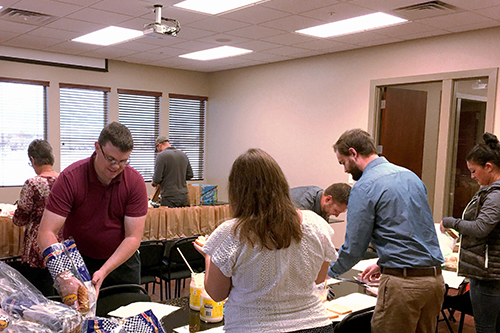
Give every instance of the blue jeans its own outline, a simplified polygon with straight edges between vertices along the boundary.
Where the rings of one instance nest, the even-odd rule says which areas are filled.
[[[500,333],[500,280],[484,280],[474,279],[470,278],[470,294],[474,317],[475,327],[477,333]]]

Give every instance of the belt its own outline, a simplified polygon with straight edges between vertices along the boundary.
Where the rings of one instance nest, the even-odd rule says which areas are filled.
[[[382,274],[386,274],[395,276],[410,277],[436,276],[441,275],[441,266],[432,266],[430,267],[424,267],[402,268],[382,268]]]

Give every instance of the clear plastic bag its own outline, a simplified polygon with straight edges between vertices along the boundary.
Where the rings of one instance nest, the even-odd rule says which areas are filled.
[[[151,309],[144,312],[124,319],[110,318],[100,318],[98,317],[90,319],[86,319],[82,327],[81,333],[165,333],[163,328],[157,317],[153,313]]]
[[[61,296],[64,303],[81,312],[85,317],[90,318],[95,316],[97,300],[97,293],[93,284],[92,285],[91,277],[73,239],[69,238],[63,242],[53,244],[43,251],[43,256],[47,262],[47,266],[54,280],[54,286]]]
[[[49,300],[18,272],[7,264],[0,262],[0,325],[6,325],[2,332],[15,333],[35,332],[40,333],[51,333],[55,332],[68,333],[78,332],[83,321],[83,317],[81,313],[62,303]]]

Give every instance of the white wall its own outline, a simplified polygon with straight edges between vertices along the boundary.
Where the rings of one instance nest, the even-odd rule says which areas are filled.
[[[213,73],[209,77],[210,85],[207,136],[207,183],[219,184],[219,196],[223,197],[226,190],[228,172],[234,159],[250,147],[260,147],[273,155],[285,172],[291,186],[308,185],[312,184],[325,187],[334,182],[348,182],[348,177],[337,162],[332,150],[332,145],[345,130],[357,127],[367,129],[368,124],[370,80],[426,74],[496,67],[500,66],[500,44],[498,40],[500,29],[496,28],[405,42],[260,66]],[[338,247],[342,243],[345,224],[335,225]],[[495,129],[500,129],[500,121],[496,120]]]

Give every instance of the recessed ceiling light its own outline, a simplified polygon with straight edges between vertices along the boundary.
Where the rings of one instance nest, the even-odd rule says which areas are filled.
[[[239,8],[251,5],[259,2],[263,2],[268,0],[214,0],[210,1],[204,0],[186,0],[181,2],[174,5],[174,6],[189,10],[205,13],[213,15]]]
[[[370,30],[405,22],[408,20],[380,12],[375,13],[339,21],[299,30],[295,32],[312,36],[325,38]]]
[[[141,31],[125,28],[112,26],[90,33],[74,39],[72,41],[106,46],[137,38],[143,36],[143,32]]]
[[[200,60],[202,61],[218,59],[223,58],[236,56],[252,52],[254,51],[230,46],[229,46],[223,46],[201,51],[194,52],[182,55],[179,55],[179,57],[196,60]]]

